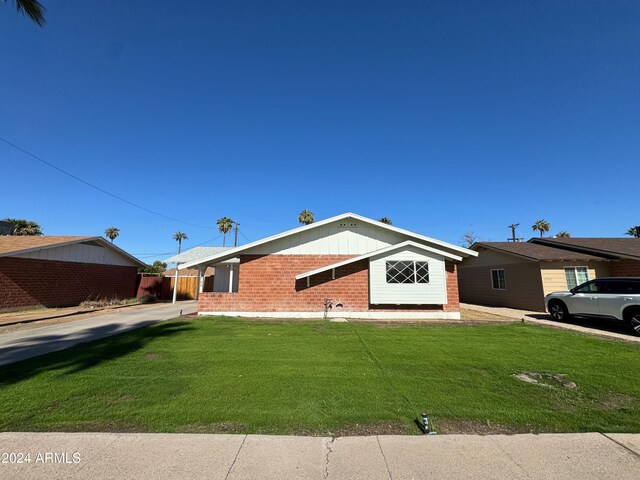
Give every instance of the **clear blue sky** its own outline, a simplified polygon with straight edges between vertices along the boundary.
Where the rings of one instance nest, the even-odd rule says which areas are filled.
[[[41,0],[48,10],[45,29],[15,13],[12,3],[0,4],[0,136],[117,195],[190,223],[210,225],[208,230],[174,222],[135,209],[59,173],[0,142],[1,194],[0,215],[38,220],[46,234],[102,234],[109,225],[122,229],[116,244],[150,262],[155,252],[174,252],[173,233],[180,229],[190,235],[185,248],[216,237],[215,220],[224,214],[240,221],[244,243],[297,226],[297,215],[304,207],[313,211],[317,220],[350,210],[374,218],[388,216],[398,226],[458,244],[463,233],[471,230],[485,240],[505,240],[509,235],[507,224],[521,222],[520,235],[529,238],[534,220],[546,218],[555,232],[568,229],[574,236],[621,236],[630,226],[640,224],[640,2],[635,0],[523,1],[201,1],[197,2],[112,0],[105,2]]]

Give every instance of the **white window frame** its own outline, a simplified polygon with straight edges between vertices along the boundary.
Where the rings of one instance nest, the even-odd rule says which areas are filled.
[[[490,274],[490,279],[492,287],[492,290],[506,291],[506,274],[505,269],[491,269]],[[503,288],[500,288],[500,278],[498,273],[498,285],[497,289],[494,285],[493,280],[493,274],[494,270],[496,272],[502,271],[503,273]]]
[[[424,260],[385,260],[385,283],[388,285],[413,285],[430,284],[430,265],[428,261]],[[389,282],[387,277],[388,273],[388,263],[396,263],[401,262],[412,263],[413,267],[413,282]],[[422,263],[426,264],[427,268],[427,282],[418,282],[417,273],[417,263]]]
[[[565,283],[568,289],[574,288],[581,284],[586,282],[578,282],[577,274],[577,270],[578,268],[582,268],[586,270],[587,280],[585,281],[590,281],[591,279],[589,274],[589,270],[588,266],[564,266],[563,268],[563,272],[565,276]],[[575,287],[570,287],[567,281],[566,274],[567,274],[567,270],[572,270],[574,274],[574,276],[576,283]]]

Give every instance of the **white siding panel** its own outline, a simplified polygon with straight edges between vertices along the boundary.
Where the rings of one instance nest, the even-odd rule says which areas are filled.
[[[379,256],[370,257],[370,304],[381,304],[400,305],[404,304],[439,305],[447,303],[445,263],[443,256],[423,251],[412,247],[407,247],[407,249]],[[394,260],[425,261],[429,263],[429,283],[401,284],[392,284],[386,283],[386,262]]]
[[[239,276],[239,264],[216,264],[214,266],[215,270],[213,292],[229,292],[230,271],[233,270],[233,292],[238,292]]]
[[[44,249],[26,253],[15,255],[16,257],[55,261],[62,261],[82,263],[89,263],[109,265],[132,266],[136,266],[135,263],[115,251],[108,248],[94,245],[78,244],[73,244],[54,248]]]
[[[309,231],[303,232],[262,245],[246,251],[247,254],[326,255],[360,255],[401,242],[408,239],[405,235],[368,225],[358,224],[354,227],[340,227],[338,221]]]

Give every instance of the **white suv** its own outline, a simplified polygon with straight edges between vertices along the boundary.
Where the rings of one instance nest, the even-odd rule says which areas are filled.
[[[640,277],[615,277],[611,278],[602,278],[584,283],[568,291],[551,293],[545,297],[545,303],[550,314],[555,320],[560,321],[569,319],[571,315],[607,318],[613,318],[629,322],[636,333],[640,334]]]

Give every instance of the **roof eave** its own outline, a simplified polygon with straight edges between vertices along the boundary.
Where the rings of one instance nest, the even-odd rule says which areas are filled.
[[[339,215],[293,229],[252,242],[243,246],[231,249],[234,254],[289,236],[311,229],[320,227],[327,224],[348,218],[353,218],[375,226],[389,230],[458,252],[464,256],[476,256],[479,254],[472,250],[418,234],[413,232],[376,221],[351,212],[347,212]],[[188,268],[200,264],[217,262],[226,258],[231,258],[236,255],[217,254],[190,262],[183,263],[182,268]]]
[[[100,236],[95,236],[93,237],[84,237],[75,240],[47,245],[8,252],[0,253],[0,257],[20,255],[37,251],[45,250],[94,241],[103,245],[107,248],[110,248],[116,251],[141,267],[148,266],[145,263]]]

